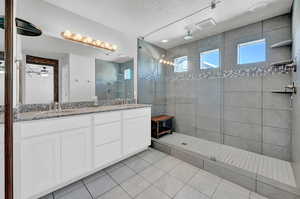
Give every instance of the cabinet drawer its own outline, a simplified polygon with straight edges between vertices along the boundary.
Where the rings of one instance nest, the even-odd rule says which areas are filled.
[[[105,144],[101,146],[95,148],[95,167],[97,168],[105,165],[109,163],[118,160],[120,157],[121,159],[121,143],[120,141],[116,141],[116,142]]]
[[[124,116],[124,119],[133,118],[145,116],[149,115],[150,117],[151,113],[151,109],[149,108],[143,108],[139,109],[127,110],[123,112]]]
[[[58,132],[67,130],[71,129],[75,129],[85,127],[89,127],[91,124],[91,117],[89,116],[80,116],[76,117],[58,118],[52,119],[48,119],[37,121],[24,122],[20,123],[20,127],[21,137],[24,138],[34,136],[41,135],[54,132]]]
[[[102,113],[94,115],[95,124],[97,125],[98,124],[103,124],[113,122],[120,121],[121,119],[121,112],[119,111],[114,111],[116,112],[112,112]]]
[[[95,126],[95,133],[94,138],[95,142],[95,146],[97,146],[111,142],[116,141],[121,139],[121,123],[119,122],[113,122],[115,123],[111,123],[100,125]]]

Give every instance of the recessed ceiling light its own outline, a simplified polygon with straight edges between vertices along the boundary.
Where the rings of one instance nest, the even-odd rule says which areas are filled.
[[[167,43],[169,41],[165,39],[160,42],[164,43]]]

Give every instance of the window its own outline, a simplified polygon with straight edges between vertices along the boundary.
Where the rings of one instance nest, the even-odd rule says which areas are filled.
[[[126,69],[124,71],[124,80],[130,80],[131,78],[131,72],[130,68]]]
[[[188,60],[187,56],[184,56],[176,58],[174,60],[174,72],[184,72],[188,71]]]
[[[266,61],[266,43],[265,39],[263,39],[261,40],[253,41],[245,43],[239,44],[238,47],[238,64],[248,64],[262,62]]]
[[[219,68],[220,64],[220,54],[219,49],[215,49],[213,50],[212,50],[200,53],[200,69],[210,69]]]

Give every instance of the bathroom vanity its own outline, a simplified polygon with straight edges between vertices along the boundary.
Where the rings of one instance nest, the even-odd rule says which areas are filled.
[[[82,178],[146,149],[151,144],[151,107],[146,105],[120,105],[116,106],[108,106],[73,109],[57,112],[32,113],[32,112],[21,114],[16,123],[14,136],[15,142],[14,154],[15,168],[15,188],[16,198],[25,199],[36,198],[48,193]]]

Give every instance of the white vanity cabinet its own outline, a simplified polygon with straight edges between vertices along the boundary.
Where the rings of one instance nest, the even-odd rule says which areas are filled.
[[[72,178],[80,176],[91,169],[91,137],[90,139],[91,132],[90,128],[91,124],[91,120],[89,116],[76,116],[72,117],[60,118],[32,121],[18,123],[16,130],[17,145],[19,145],[17,152],[17,174],[19,171],[20,177],[20,191],[22,198],[29,198],[62,182],[67,182]]]
[[[121,158],[122,156],[122,148],[121,150],[122,142],[122,112],[118,111],[114,112],[101,113],[94,115],[94,163],[96,168],[100,168],[112,162]]]
[[[151,143],[151,110],[147,108],[145,109],[140,109],[124,111],[124,131],[123,148],[124,154],[130,154],[144,147],[145,146],[149,146]]]
[[[21,122],[17,122],[17,126],[15,129],[15,169],[16,181],[15,186],[16,194],[16,198],[25,199],[31,199],[39,197],[80,179],[119,161],[144,150],[150,145],[151,136],[150,131],[150,127],[151,107],[126,110],[87,114],[58,118],[37,120]]]

